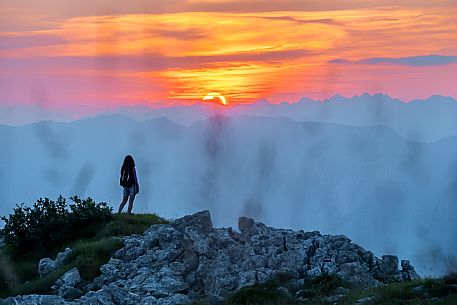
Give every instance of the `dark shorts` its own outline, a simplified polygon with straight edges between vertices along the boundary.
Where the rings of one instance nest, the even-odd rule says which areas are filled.
[[[129,187],[124,187],[123,189],[123,193],[124,197],[129,196],[135,196],[135,187],[133,186]]]

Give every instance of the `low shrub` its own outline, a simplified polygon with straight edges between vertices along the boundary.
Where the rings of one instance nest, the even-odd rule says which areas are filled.
[[[86,199],[82,200],[76,196],[70,198],[74,203],[67,207],[65,198],[59,196],[56,201],[51,200],[47,198],[41,198],[31,207],[24,206],[24,204],[18,205],[8,217],[0,217],[5,223],[4,228],[0,230],[0,234],[4,239],[6,245],[13,255],[33,249],[39,252],[57,248],[68,242],[77,238],[93,235],[93,229],[98,224],[110,221],[112,217],[112,209],[107,207],[106,203],[95,203],[90,197]]]

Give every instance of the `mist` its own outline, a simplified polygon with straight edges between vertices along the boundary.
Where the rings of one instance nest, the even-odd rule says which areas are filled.
[[[31,204],[41,197],[56,199],[58,195],[91,197],[98,201],[105,201],[116,210],[122,198],[122,189],[119,185],[119,171],[124,156],[129,153],[135,158],[141,193],[135,198],[134,213],[155,213],[171,219],[204,209],[210,209],[215,226],[235,226],[239,216],[249,216],[270,226],[311,231],[318,230],[325,234],[344,234],[377,255],[394,254],[403,259],[410,259],[421,275],[440,275],[455,267],[457,225],[455,221],[457,192],[457,137],[451,137],[431,143],[414,142],[383,126],[360,127],[318,122],[299,122],[279,117],[228,116],[218,114],[186,126],[161,118],[139,121],[120,115],[103,116],[66,123],[42,122],[19,127],[0,126],[0,136],[4,144],[0,156],[4,161],[0,166],[0,215],[10,214],[15,204],[24,203]]]

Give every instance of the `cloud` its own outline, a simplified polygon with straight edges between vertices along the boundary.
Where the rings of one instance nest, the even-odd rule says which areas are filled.
[[[133,6],[124,1],[113,5],[103,0],[91,6],[84,6],[85,0],[77,4],[64,4],[51,0],[35,10],[40,0],[31,4],[29,10],[20,10],[25,0],[17,0],[15,9],[0,8],[0,84],[2,95],[0,102],[15,102],[30,103],[34,101],[26,88],[42,84],[48,88],[51,101],[69,105],[75,102],[86,104],[162,102],[192,101],[211,91],[220,91],[229,97],[233,103],[249,101],[272,96],[302,96],[303,91],[309,96],[327,97],[336,93],[355,94],[366,91],[384,91],[407,99],[428,96],[434,93],[453,95],[455,69],[453,65],[445,65],[454,57],[425,60],[421,57],[408,59],[413,49],[416,54],[455,54],[454,31],[457,8],[426,8],[378,7],[374,9],[335,10],[337,5],[363,6],[362,0],[335,4],[323,2],[319,7],[327,11],[307,11],[304,7],[309,2],[286,0],[278,2],[255,0],[242,6],[240,1],[210,0],[176,0],[147,2],[140,0]],[[429,68],[420,71],[414,67],[441,64],[438,79]],[[365,65],[345,65],[343,78],[342,65],[327,64],[331,58],[339,58],[331,63],[351,63],[360,58]],[[55,9],[65,10],[59,16],[40,13],[43,8],[55,14]],[[149,5],[163,14],[140,8]],[[418,89],[416,83],[425,79],[429,80]],[[376,63],[394,62],[395,66]],[[411,66],[416,70],[413,76],[410,72]],[[9,16],[18,16],[17,23]],[[377,0],[365,0],[372,4]]]
[[[382,64],[384,63],[389,64],[420,67],[427,66],[437,66],[446,65],[450,64],[457,63],[457,56],[430,55],[425,55],[421,56],[404,57],[394,58],[370,58],[356,61],[352,61],[345,59],[336,59],[329,61],[329,63],[338,64]]]
[[[455,0],[420,1],[414,0],[353,0],[349,1],[293,0],[272,1],[268,0],[253,0],[249,1],[239,0],[139,0],[134,2],[124,1],[117,1],[114,6],[112,0],[101,0],[97,1],[87,0],[82,0],[69,3],[65,1],[57,0],[38,0],[34,1],[26,0],[16,0],[4,4],[3,10],[8,9],[17,9],[27,11],[33,11],[50,16],[54,18],[63,18],[81,16],[110,15],[121,14],[141,14],[145,13],[154,14],[172,13],[193,12],[225,12],[229,13],[252,12],[295,11],[329,11],[340,10],[373,8],[395,6],[408,7],[455,7]]]
[[[329,18],[308,19],[302,19],[291,16],[254,16],[261,19],[277,21],[276,20],[284,21],[288,21],[300,24],[311,24],[309,23],[320,24],[318,23],[333,25],[340,25],[341,23],[336,21],[335,19]]]
[[[43,46],[47,46],[66,43],[63,38],[50,35],[34,35],[28,34],[30,35],[16,36],[0,36],[0,50],[16,49],[25,48],[30,48]]]
[[[117,70],[118,71],[128,71],[139,72],[181,68],[182,69],[207,67],[224,68],[238,66],[232,63],[246,62],[246,64],[270,62],[271,63],[296,59],[309,56],[315,56],[316,53],[306,50],[299,50],[277,50],[257,52],[242,52],[235,54],[218,54],[211,56],[168,56],[156,53],[149,53],[117,56],[113,55],[83,56],[44,56],[37,58],[13,58],[6,60],[0,59],[0,67],[5,71],[49,71],[58,67],[58,71],[62,71],[62,69],[96,69],[100,72]],[[225,64],[220,67],[218,64]]]

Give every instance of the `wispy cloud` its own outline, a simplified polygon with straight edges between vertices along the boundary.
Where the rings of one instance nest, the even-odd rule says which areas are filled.
[[[455,0],[450,0],[419,1],[415,0],[349,0],[345,1],[299,0],[283,0],[279,1],[263,0],[163,0],[136,0],[134,4],[128,1],[117,1],[114,5],[112,0],[81,0],[70,3],[66,1],[56,0],[15,0],[2,3],[2,10],[20,9],[28,11],[34,11],[52,18],[65,18],[81,16],[98,16],[132,14],[170,14],[188,12],[248,13],[271,12],[313,12],[379,8],[384,7],[431,8],[432,7],[455,7]]]
[[[0,84],[1,100],[33,102],[27,88],[44,83],[49,91],[49,100],[61,104],[78,100],[91,105],[100,101],[116,104],[150,101],[167,102],[194,102],[209,91],[223,91],[231,102],[246,102],[261,98],[295,95],[322,98],[338,93],[353,95],[373,89],[386,88],[391,95],[408,99],[406,83],[411,82],[411,68],[420,79],[435,78],[429,68],[442,69],[432,72],[441,75],[441,87],[431,81],[421,87],[421,96],[416,89],[414,98],[437,93],[452,95],[457,89],[440,92],[438,88],[451,88],[454,57],[436,55],[411,57],[411,50],[420,54],[457,54],[457,46],[454,39],[457,10],[444,3],[432,2],[439,7],[406,6],[413,1],[403,0],[402,6],[391,7],[393,0],[354,0],[335,3],[326,2],[289,0],[275,2],[259,0],[248,2],[217,0],[176,0],[138,1],[133,5],[123,1],[114,5],[106,0],[101,0],[91,6],[84,5],[87,0],[72,4],[51,0],[41,7],[34,2],[17,0],[14,8],[0,8]],[[12,9],[22,25],[18,28],[11,18]],[[359,63],[342,65],[334,63]],[[43,14],[44,8],[51,15]]]
[[[450,64],[457,63],[457,56],[430,55],[423,55],[421,56],[417,56],[394,58],[371,58],[354,61],[349,60],[345,59],[334,59],[329,61],[329,63],[338,64],[390,64],[399,65],[420,67],[427,66],[437,66],[446,65]]]

